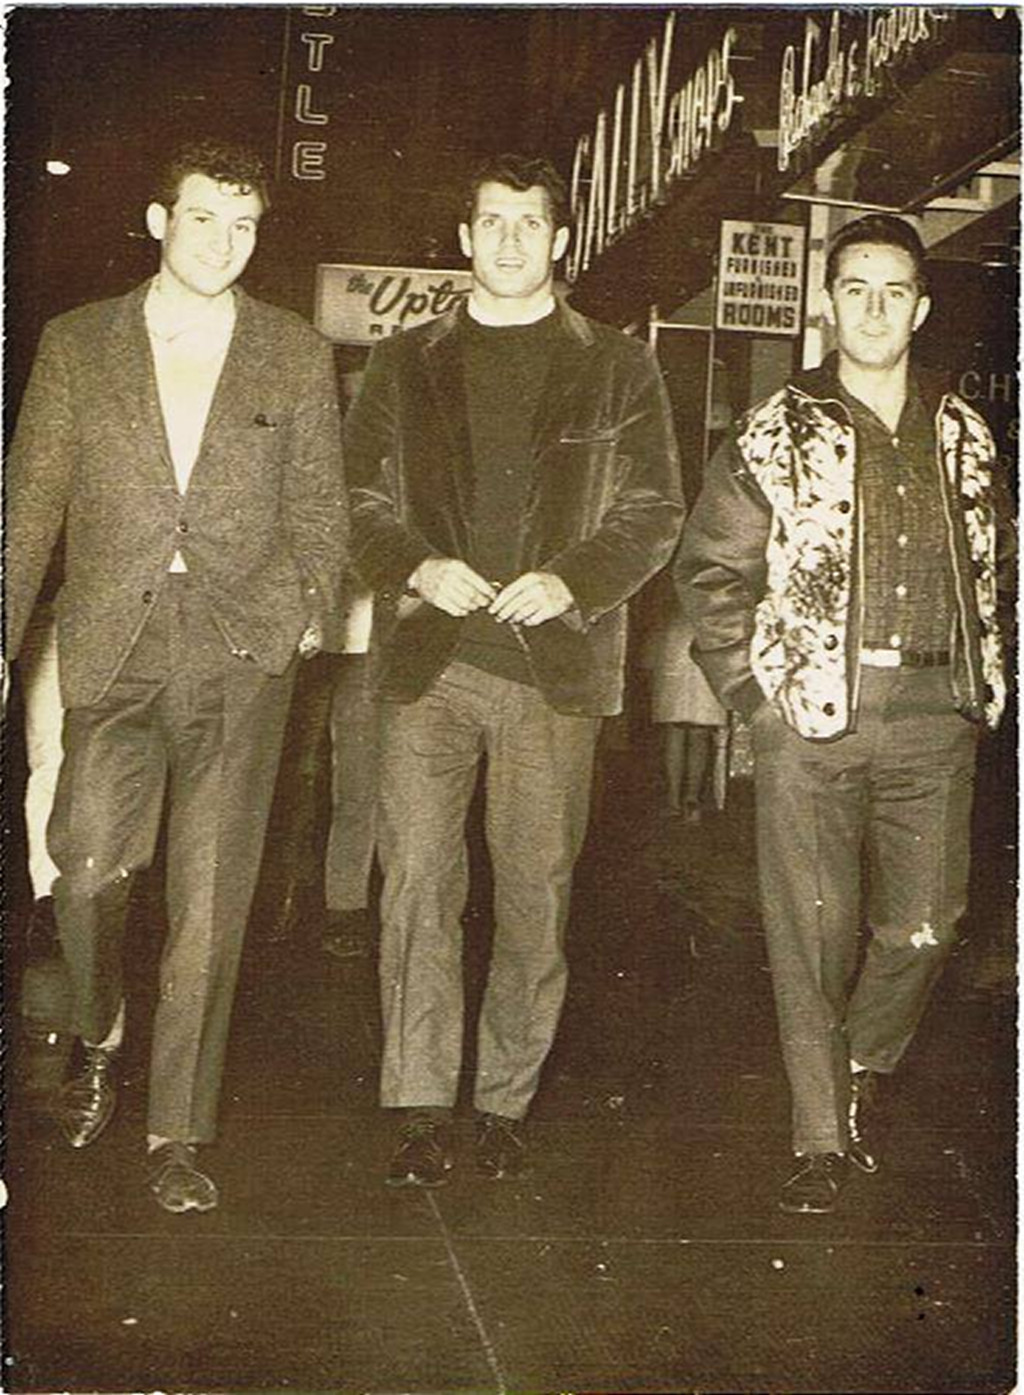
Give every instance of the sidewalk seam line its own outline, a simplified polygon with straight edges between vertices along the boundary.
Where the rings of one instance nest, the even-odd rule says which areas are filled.
[[[460,1262],[436,1199],[433,1195],[428,1195],[427,1199],[436,1219],[448,1256],[483,1348],[487,1362],[497,1383],[497,1395],[508,1395],[508,1385],[494,1346],[479,1311],[468,1279]]]

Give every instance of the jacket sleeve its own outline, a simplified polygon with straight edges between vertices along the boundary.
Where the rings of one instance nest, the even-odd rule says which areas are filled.
[[[323,340],[311,355],[295,411],[295,448],[285,467],[282,503],[285,523],[303,580],[309,621],[322,627],[341,604],[341,587],[347,564],[347,516],[342,458],[341,424],[332,346]]]
[[[589,627],[607,612],[622,604],[671,558],[685,514],[674,425],[667,393],[652,352],[640,354],[624,400],[615,449],[619,474],[616,491],[595,532],[545,561],[542,569],[560,576],[572,593],[580,623]]]
[[[399,594],[420,563],[435,550],[402,520],[398,486],[398,444],[397,378],[390,344],[386,343],[376,346],[369,356],[362,383],[345,419],[344,438],[352,537],[352,557],[354,568],[372,590],[386,594]]]
[[[16,658],[55,544],[61,530],[69,497],[76,449],[69,367],[60,331],[53,324],[45,327],[22,403],[7,461],[5,494],[6,510],[4,545],[5,608],[5,657],[9,660]]]
[[[674,567],[674,577],[683,610],[696,629],[692,653],[722,703],[749,718],[766,700],[750,666],[750,644],[754,631],[755,611],[766,587],[766,551],[770,522],[770,506],[744,464],[734,436],[722,443],[710,465],[700,494],[685,527]]]

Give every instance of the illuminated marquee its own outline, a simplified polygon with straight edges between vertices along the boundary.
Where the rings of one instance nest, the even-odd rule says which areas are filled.
[[[629,231],[650,208],[664,201],[675,180],[695,169],[707,152],[715,148],[729,129],[737,106],[741,101],[730,66],[737,35],[732,27],[678,87],[669,91],[676,17],[669,11],[660,39],[652,38],[632,68],[629,81],[618,84],[611,108],[599,112],[592,133],[583,134],[576,142],[570,188],[572,239],[566,266],[567,279],[574,282],[602,252]]]
[[[328,127],[331,115],[318,108],[312,78],[324,72],[325,62],[335,38],[333,33],[314,31],[311,27],[300,32],[299,38],[304,58],[304,69],[294,88],[292,107],[293,118],[299,125],[320,128]],[[290,164],[290,171],[295,180],[318,181],[326,179],[328,146],[327,140],[304,136],[292,142]],[[339,6],[309,6],[302,8],[301,13],[305,19],[333,19]]]
[[[778,168],[783,172],[789,169],[794,154],[823,134],[831,119],[861,97],[874,96],[882,74],[904,62],[910,55],[935,38],[943,23],[950,18],[947,11],[916,6],[867,11],[858,37],[843,43],[843,15],[838,9],[832,12],[826,46],[822,25],[810,15],[805,18],[804,39],[798,63],[797,45],[789,45],[784,52],[780,78]]]

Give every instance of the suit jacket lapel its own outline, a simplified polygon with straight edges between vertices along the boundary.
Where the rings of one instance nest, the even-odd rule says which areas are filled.
[[[424,369],[439,419],[451,445],[451,483],[457,506],[456,517],[464,534],[472,517],[473,488],[472,452],[457,320],[454,315],[450,320],[438,321],[436,333],[429,336],[422,354]]]
[[[572,398],[579,389],[583,376],[583,370],[588,360],[589,342],[578,337],[563,326],[554,346],[544,387],[534,418],[533,433],[533,459],[535,464],[546,449],[557,442],[563,429],[573,419]]]
[[[146,282],[124,297],[120,309],[111,324],[106,350],[106,370],[122,405],[126,419],[140,444],[139,463],[154,462],[162,478],[176,482],[159,399],[154,364],[144,317],[145,298],[151,282]]]
[[[226,417],[234,411],[236,419],[238,404],[247,402],[257,403],[267,381],[265,373],[270,346],[270,337],[259,332],[258,315],[254,302],[237,286],[234,291],[236,307],[236,319],[231,338],[211,404],[195,468],[199,469],[207,444],[224,425]]]

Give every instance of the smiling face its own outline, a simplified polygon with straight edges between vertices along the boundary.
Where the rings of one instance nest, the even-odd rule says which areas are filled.
[[[170,211],[155,201],[147,208],[147,226],[152,236],[161,242],[161,275],[178,291],[206,298],[216,297],[233,285],[244,269],[255,247],[262,203],[258,194],[241,186],[215,180],[204,174],[191,173],[182,180],[178,197]]]
[[[826,296],[826,317],[836,329],[840,367],[846,364],[865,370],[888,371],[906,361],[913,334],[927,316],[930,306],[928,297],[921,294],[912,256],[901,247],[872,243],[853,243],[840,252],[834,283]]]
[[[518,313],[538,308],[551,293],[554,263],[563,255],[569,235],[568,227],[554,229],[547,192],[538,185],[522,191],[500,183],[486,181],[479,190],[471,224],[459,224],[460,248],[472,262],[473,294],[482,306],[497,313],[507,312],[513,302]]]

